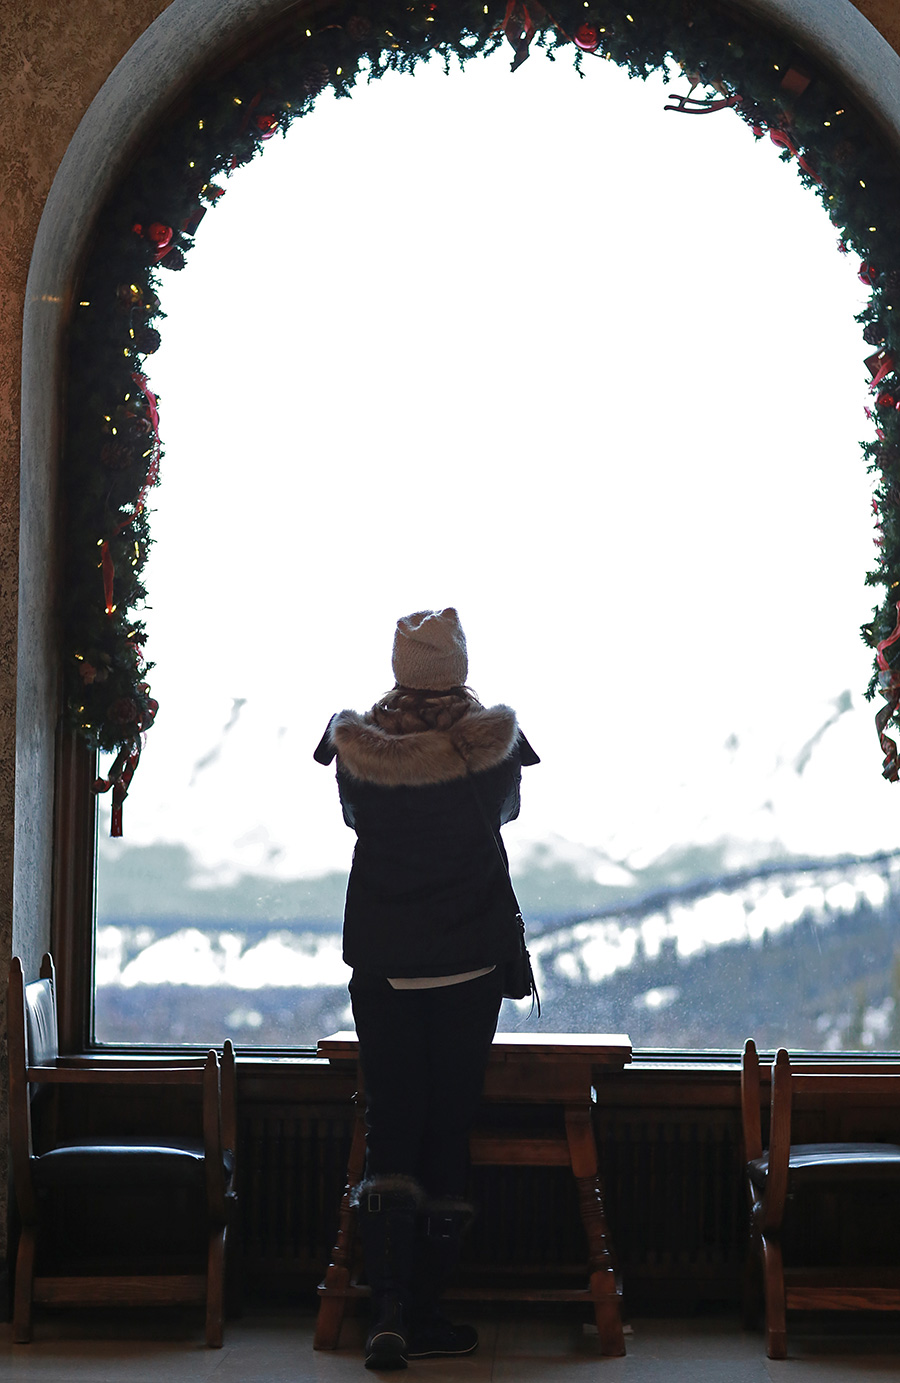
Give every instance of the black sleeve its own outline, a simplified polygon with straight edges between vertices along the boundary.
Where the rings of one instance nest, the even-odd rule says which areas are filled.
[[[334,714],[331,718],[321,739],[314,752],[313,758],[318,763],[328,767],[335,759],[337,751],[331,738],[331,728],[338,715]]]
[[[520,729],[518,736],[517,747],[520,762],[522,766],[532,766],[540,763],[540,758],[533,749]]]

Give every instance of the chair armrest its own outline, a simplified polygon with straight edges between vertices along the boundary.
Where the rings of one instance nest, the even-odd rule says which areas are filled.
[[[27,1067],[26,1078],[28,1083],[91,1085],[177,1085],[200,1086],[204,1080],[204,1067],[151,1068],[139,1067],[72,1067],[60,1065]]]

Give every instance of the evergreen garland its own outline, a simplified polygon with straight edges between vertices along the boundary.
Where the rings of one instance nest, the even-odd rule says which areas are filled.
[[[821,201],[840,233],[840,249],[858,254],[871,299],[860,317],[875,386],[870,403],[877,438],[861,445],[870,470],[876,472],[877,562],[866,581],[887,591],[862,635],[878,654],[868,697],[880,690],[888,702],[878,716],[887,777],[898,778],[896,749],[884,733],[889,720],[900,724],[900,388],[892,360],[900,360],[900,167],[869,118],[848,100],[835,82],[786,39],[746,20],[715,0],[559,0],[550,11],[530,0],[338,0],[309,18],[309,6],[290,12],[268,46],[194,89],[135,164],[100,214],[72,330],[69,424],[63,486],[67,540],[63,610],[66,707],[70,722],[94,748],[120,752],[109,776],[97,788],[115,787],[114,833],[121,831],[121,805],[156,707],[147,680],[143,620],[136,614],[146,594],[141,575],[151,542],[145,500],[157,478],[161,452],[155,402],[143,375],[143,362],[159,346],[161,272],[182,269],[202,218],[224,193],[223,181],[298,117],[308,114],[325,88],[349,97],[355,84],[435,58],[448,67],[508,45],[513,71],[538,47],[552,60],[570,56],[581,73],[588,62],[607,58],[642,79],[676,59],[699,99],[675,97],[681,108],[702,110],[730,104],[758,138],[771,136]]]

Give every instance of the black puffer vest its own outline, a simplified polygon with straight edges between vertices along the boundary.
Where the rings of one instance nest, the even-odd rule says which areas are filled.
[[[454,974],[502,963],[513,955],[517,944],[508,880],[477,803],[476,792],[498,842],[500,825],[519,815],[521,767],[540,761],[518,729],[513,711],[505,706],[472,709],[450,729],[397,735],[384,732],[371,717],[344,710],[333,718],[315,754],[318,762],[329,763],[337,755],[337,779],[345,821],[357,834],[344,914],[343,951],[345,962],[358,971],[397,978]]]

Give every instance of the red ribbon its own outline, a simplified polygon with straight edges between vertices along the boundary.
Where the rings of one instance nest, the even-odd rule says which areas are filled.
[[[888,352],[884,352],[880,366],[874,374],[870,384],[870,392],[874,392],[883,379],[893,371],[895,363],[892,355]],[[876,356],[869,359],[878,359],[877,353]],[[869,366],[869,361],[864,362]]]
[[[555,24],[538,0],[507,0],[506,12],[501,26],[516,55],[510,67],[513,73],[529,56],[530,44],[537,31],[537,24],[548,21]],[[532,16],[532,11],[537,19]]]
[[[888,703],[876,714],[875,723],[884,757],[882,772],[884,778],[892,782],[900,781],[900,770],[898,766],[898,750],[896,742],[886,734],[886,727],[900,705],[900,673],[891,669],[884,651],[900,639],[900,602],[896,602],[897,620],[894,631],[877,645],[876,660],[880,673],[879,680],[881,693]]]
[[[123,806],[140,759],[143,742],[143,736],[153,723],[158,709],[158,702],[151,698],[148,703],[148,709],[141,714],[134,738],[121,749],[114,762],[107,777],[95,780],[93,790],[97,795],[113,790],[110,836],[116,838],[122,837]]]
[[[817,182],[822,181],[808,162],[800,155],[799,150],[786,132],[778,129],[770,129],[770,138],[777,146],[789,150],[792,156],[797,157],[799,164],[804,171]]]
[[[742,97],[736,94],[726,98],[710,98],[706,99],[694,98],[690,93],[686,96],[673,94],[670,99],[678,103],[664,105],[663,110],[696,115],[702,115],[715,112],[722,109],[735,107],[741,103]]]

